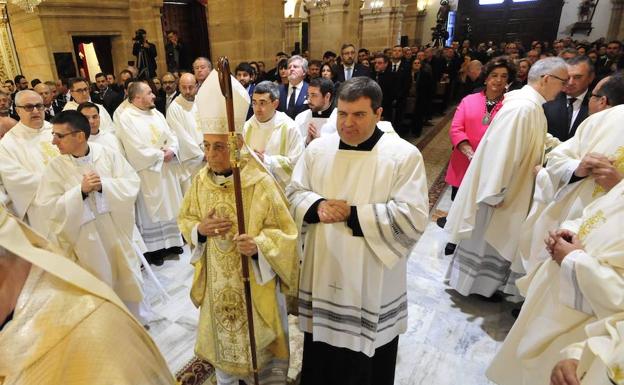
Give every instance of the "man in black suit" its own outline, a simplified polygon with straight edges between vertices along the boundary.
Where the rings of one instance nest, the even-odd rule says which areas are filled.
[[[292,120],[301,112],[308,109],[307,99],[308,85],[304,80],[308,70],[308,64],[306,59],[298,55],[294,55],[288,61],[288,75],[289,85],[280,85],[280,101],[278,111],[285,112]]]
[[[334,71],[336,74],[336,83],[341,83],[354,77],[365,76],[370,78],[370,72],[369,68],[355,62],[356,54],[355,46],[352,44],[344,44],[341,49],[341,64],[334,67]]]
[[[50,122],[52,118],[63,110],[56,107],[55,109],[53,102],[54,98],[50,88],[46,83],[38,83],[33,90],[39,94],[42,98],[45,109],[45,120]]]
[[[118,93],[113,90],[109,85],[106,75],[103,73],[98,73],[95,77],[97,90],[91,94],[91,99],[93,102],[104,106],[104,107],[111,116],[115,113],[114,112],[119,105],[123,101],[123,97]]]
[[[569,80],[566,84],[563,91],[555,100],[548,102],[543,105],[548,124],[548,132],[563,142],[571,138],[575,133],[577,128],[588,115],[588,105],[591,94],[589,87],[595,78],[594,67],[588,58],[584,56],[579,56],[568,60],[568,70]]]
[[[168,41],[165,46],[167,69],[170,72],[183,71],[187,71],[191,70],[191,55],[188,48],[184,43],[180,42],[177,31],[170,30],[172,31],[167,31],[167,39]]]
[[[285,53],[280,51],[276,54],[275,59],[275,68],[272,69],[266,72],[265,76],[265,80],[267,80],[275,82],[275,81],[280,82],[281,80],[279,73],[279,68],[278,70],[277,64],[283,59],[287,59],[288,55]]]
[[[393,72],[390,64],[390,60],[388,56],[381,54],[377,54],[374,58],[374,65],[375,71],[373,78],[379,85],[381,87],[383,96],[382,101],[382,119],[393,123],[395,130],[399,130],[396,124],[396,117],[395,108],[402,93],[403,86],[400,84],[404,79],[403,75],[398,72]]]

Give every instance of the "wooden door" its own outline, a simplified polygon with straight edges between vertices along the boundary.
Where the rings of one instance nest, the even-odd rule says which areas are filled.
[[[486,1],[480,0],[459,0],[456,35],[458,40],[466,38],[466,17],[470,18],[472,43],[486,42],[491,40],[496,42],[520,40],[525,46],[529,46],[532,40],[552,41],[556,38],[564,0],[497,0]],[[486,4],[484,3],[498,3],[499,4]]]

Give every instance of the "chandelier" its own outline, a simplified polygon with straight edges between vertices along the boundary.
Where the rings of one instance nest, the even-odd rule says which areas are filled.
[[[303,0],[305,5],[309,8],[313,7],[316,8],[320,9],[322,14],[324,14],[327,9],[331,6],[331,0]]]
[[[370,2],[370,7],[373,13],[380,13],[382,10],[384,6],[384,1],[382,0],[374,0]]]
[[[43,0],[11,0],[11,4],[12,3],[18,6],[26,11],[26,12],[31,13],[34,11],[35,7],[39,5]]]

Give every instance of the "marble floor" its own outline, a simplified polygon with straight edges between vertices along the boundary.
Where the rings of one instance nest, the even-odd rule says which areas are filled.
[[[510,312],[514,305],[507,303],[488,303],[475,298],[464,298],[455,294],[442,282],[450,257],[442,254],[448,236],[435,224],[434,217],[450,208],[450,191],[446,191],[433,211],[434,215],[425,232],[413,251],[408,264],[409,329],[400,339],[395,385],[449,385],[454,384],[473,385],[490,384],[484,375],[485,368],[514,322]],[[190,253],[186,252],[178,258],[167,260],[163,266],[153,268],[169,297],[165,299],[150,280],[146,280],[146,289],[153,311],[149,325],[151,334],[162,351],[172,371],[177,373],[193,356],[193,349],[197,328],[198,311],[193,306],[188,295],[193,272],[189,263]],[[291,318],[291,333],[293,353],[291,377],[296,378],[300,365],[300,334],[296,331],[295,320]]]

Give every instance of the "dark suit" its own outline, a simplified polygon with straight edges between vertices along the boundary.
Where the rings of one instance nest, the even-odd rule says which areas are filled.
[[[396,122],[396,115],[394,112],[398,99],[405,96],[404,92],[405,86],[400,84],[405,80],[404,74],[398,72],[392,72],[389,64],[384,72],[376,72],[372,78],[379,84],[383,94],[382,101],[382,106],[383,110],[382,115],[384,120],[391,121],[394,125]]]
[[[191,59],[191,55],[185,44],[178,42],[177,46],[172,44],[174,43],[168,42],[165,46],[167,68],[169,72],[173,72],[183,70],[192,70]],[[176,50],[177,52],[177,61],[176,58]]]
[[[577,128],[588,116],[588,105],[590,96],[592,91],[588,90],[582,103],[579,111],[570,129],[568,126],[568,119],[567,98],[565,93],[561,93],[552,101],[547,102],[543,106],[548,124],[548,131],[549,133],[563,142],[574,136]]]
[[[308,109],[309,107],[307,103],[308,84],[304,80],[297,86],[301,88],[299,94],[295,102],[294,108],[288,110],[288,89],[289,85],[280,85],[280,101],[278,111],[285,112],[290,118],[294,119],[296,115],[303,111]]]
[[[103,91],[97,90],[91,94],[91,98],[94,103],[100,104],[104,106],[108,113],[112,116],[114,112],[119,105],[123,100],[119,93],[115,92],[111,87],[109,87]]]
[[[352,78],[362,76],[370,77],[371,75],[369,68],[358,63],[355,63],[353,69]],[[341,83],[345,81],[345,71],[343,65],[338,65],[334,67],[334,72],[336,75],[335,82]]]

